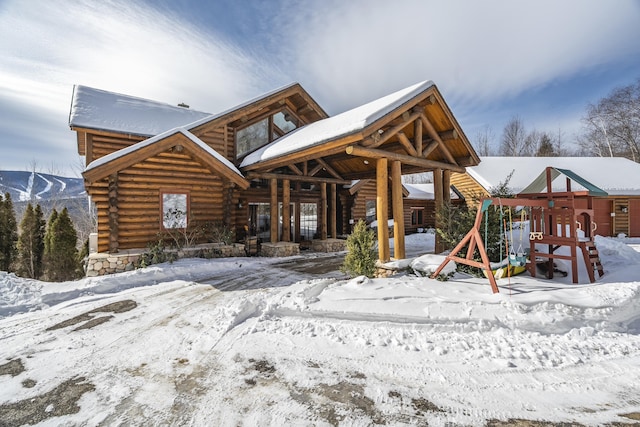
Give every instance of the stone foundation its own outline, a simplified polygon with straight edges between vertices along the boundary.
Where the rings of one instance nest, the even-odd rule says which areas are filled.
[[[341,252],[346,250],[346,240],[340,239],[328,239],[326,240],[313,240],[311,243],[311,250],[318,252]]]
[[[93,253],[89,255],[86,266],[86,277],[93,277],[133,270],[139,266],[141,257],[145,250],[131,250],[114,254],[104,253]],[[185,258],[194,258],[242,257],[247,256],[244,243],[235,243],[231,245],[213,244],[198,245],[194,247],[177,250],[166,249],[167,252],[175,252],[178,259]],[[283,242],[269,243],[261,243],[260,255],[267,257],[286,257],[300,254],[300,243]],[[346,250],[346,240],[338,239],[328,239],[326,240],[314,240],[310,242],[311,250],[318,252],[340,252]]]
[[[267,257],[285,257],[289,256],[298,255],[300,252],[299,244],[291,242],[278,242],[274,243],[261,243],[261,255]]]
[[[100,253],[93,253],[89,255],[86,266],[86,277],[92,277],[99,276],[133,270],[138,263],[141,255],[145,251],[127,251],[129,252],[116,254]]]
[[[114,254],[104,253],[93,253],[89,255],[86,266],[86,277],[93,277],[133,270],[139,266],[140,259],[145,250],[131,250]],[[207,258],[230,257],[237,257],[246,256],[244,244],[235,243],[231,245],[213,244],[198,245],[194,247],[177,250],[166,249],[167,252],[176,252],[177,258]]]

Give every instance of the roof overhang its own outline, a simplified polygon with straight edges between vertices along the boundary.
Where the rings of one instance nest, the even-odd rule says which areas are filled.
[[[477,165],[480,160],[433,82],[425,82],[330,118],[324,119],[301,128],[277,140],[246,157],[241,166],[241,170],[255,174],[271,172],[278,169],[300,175],[306,175],[313,171],[318,174],[318,167],[328,176],[344,180],[376,178],[376,160],[382,158],[401,162],[403,174],[429,171],[440,169],[464,173],[465,167]],[[344,126],[346,119],[372,106],[377,107],[373,120],[362,120],[360,126]],[[389,108],[385,109],[381,101],[391,99]],[[338,129],[336,133],[331,134],[332,129]],[[348,130],[340,132],[340,128]]]
[[[82,175],[87,182],[91,183],[123,170],[154,156],[172,149],[189,153],[194,160],[202,164],[213,174],[230,181],[244,189],[248,188],[250,184],[236,167],[229,161],[187,130],[181,128],[177,128],[154,137],[137,143],[100,158],[89,164]]]

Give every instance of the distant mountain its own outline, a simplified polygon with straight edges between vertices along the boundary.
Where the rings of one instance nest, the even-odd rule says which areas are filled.
[[[4,194],[9,191],[14,202],[29,202],[40,203],[59,200],[82,198],[87,198],[84,187],[83,179],[79,178],[68,178],[44,173],[21,171],[0,171],[0,192]]]

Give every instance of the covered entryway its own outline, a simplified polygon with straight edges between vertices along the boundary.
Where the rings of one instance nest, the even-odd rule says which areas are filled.
[[[353,180],[376,179],[376,217],[379,224],[386,224],[393,217],[395,258],[405,258],[403,192],[401,176],[408,173],[433,172],[434,177],[436,210],[449,198],[450,172],[464,172],[466,166],[478,165],[479,159],[435,85],[428,80],[338,115],[309,124],[248,155],[240,166],[248,179],[270,180],[271,208],[274,212],[281,201],[286,207],[290,200],[290,181],[298,181],[319,187],[319,236],[321,240],[337,237],[337,186],[351,185]],[[379,260],[387,261],[391,258],[387,226],[378,226]],[[284,231],[279,237],[277,223],[271,221],[271,241],[286,240],[290,235]],[[436,251],[443,249],[436,241]]]

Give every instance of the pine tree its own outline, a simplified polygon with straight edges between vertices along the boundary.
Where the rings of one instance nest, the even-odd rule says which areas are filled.
[[[26,209],[22,220],[20,224],[20,235],[18,241],[18,257],[16,270],[18,274],[24,277],[35,278],[39,278],[42,273],[42,263],[44,248],[44,241],[45,225],[42,212],[39,205],[34,209],[30,202]]]
[[[52,231],[53,225],[58,216],[58,211],[54,208],[51,213],[49,217],[46,225],[46,229],[44,237],[43,269],[46,278],[50,280],[50,274],[55,268],[54,264],[55,262],[55,257],[52,251],[53,229]]]
[[[56,215],[55,219],[49,224],[47,235],[45,238],[45,249],[48,245],[47,259],[47,276],[49,280],[58,281],[72,280],[79,277],[80,267],[78,261],[77,238],[77,233],[69,216],[67,208],[64,208],[62,212]]]
[[[17,252],[17,242],[18,238],[17,227],[17,223],[10,193],[6,192],[3,199],[0,199],[0,270],[9,272],[12,271],[12,264],[14,263]]]

